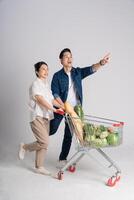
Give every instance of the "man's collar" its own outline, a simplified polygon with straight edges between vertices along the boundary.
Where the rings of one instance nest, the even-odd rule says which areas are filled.
[[[73,66],[70,72],[72,72],[70,73],[74,72],[75,68]],[[64,68],[63,66],[62,71],[63,73],[67,74],[64,69]]]

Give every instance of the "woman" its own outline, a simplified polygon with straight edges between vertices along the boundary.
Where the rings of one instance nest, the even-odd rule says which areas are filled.
[[[32,84],[29,91],[30,103],[29,102],[30,110],[30,122],[31,128],[36,139],[36,142],[35,142],[28,144],[21,143],[20,146],[19,153],[19,157],[22,161],[23,160],[26,152],[29,151],[36,151],[35,166],[35,171],[38,173],[46,175],[50,175],[50,173],[44,166],[44,161],[45,155],[47,151],[49,138],[49,123],[52,118],[53,120],[53,112],[57,113],[62,114],[63,110],[63,105],[60,105],[53,97],[50,89],[49,88],[47,80],[48,74],[48,65],[44,62],[39,62],[34,65],[37,78],[36,79]],[[59,109],[55,109],[53,105],[60,108]]]

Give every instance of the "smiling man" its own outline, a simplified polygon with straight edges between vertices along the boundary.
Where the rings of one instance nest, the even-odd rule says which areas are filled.
[[[54,97],[60,105],[61,104],[64,108],[64,102],[67,101],[74,107],[75,106],[79,103],[82,104],[83,99],[82,86],[82,80],[88,76],[96,72],[99,68],[107,63],[109,59],[109,54],[107,55],[97,63],[87,67],[81,68],[74,68],[72,64],[73,59],[72,58],[72,53],[70,49],[66,48],[61,51],[61,52],[59,56],[60,61],[62,65],[62,69],[55,73],[52,80],[51,86],[52,92]],[[72,140],[72,136],[70,132],[68,124],[65,121],[65,128],[63,141],[62,145],[62,149],[59,158],[59,162],[58,167],[62,167],[66,164],[68,155],[70,150]],[[54,119],[50,121],[50,135],[53,135],[57,130],[63,118],[64,117],[56,113],[54,113]]]

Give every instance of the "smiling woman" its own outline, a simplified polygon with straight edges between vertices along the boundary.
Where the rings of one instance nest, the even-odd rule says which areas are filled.
[[[48,65],[44,62],[39,62],[34,65],[35,69],[35,73],[37,77],[35,81],[32,84],[29,91],[30,103],[29,101],[30,111],[30,122],[31,128],[36,139],[36,141],[32,143],[28,144],[21,143],[20,145],[19,154],[19,158],[23,161],[26,151],[36,151],[35,168],[36,172],[42,174],[46,175],[50,175],[50,172],[44,168],[44,156],[46,153],[48,147],[49,135],[49,121],[54,118],[53,117],[53,112],[60,113],[61,113],[61,109],[56,109],[52,106],[54,105],[60,108],[63,107],[58,103],[56,101],[53,97],[47,81],[48,73]]]

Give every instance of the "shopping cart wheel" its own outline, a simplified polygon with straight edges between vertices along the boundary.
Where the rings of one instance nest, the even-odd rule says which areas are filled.
[[[76,167],[72,165],[73,166],[69,166],[68,171],[73,173],[74,171],[75,173]]]
[[[109,178],[106,184],[106,185],[111,187],[115,186],[116,182],[117,181],[115,176],[111,176],[113,177]]]
[[[118,175],[116,177],[116,181],[120,181],[121,177],[122,176]]]
[[[57,176],[59,180],[62,180],[63,178],[63,172],[59,171]]]

